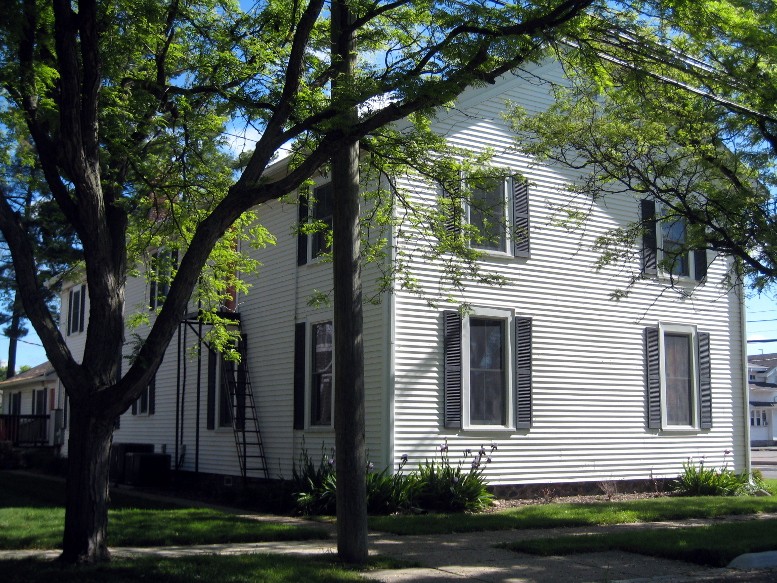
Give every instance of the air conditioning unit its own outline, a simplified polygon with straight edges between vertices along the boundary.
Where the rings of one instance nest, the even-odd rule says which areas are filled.
[[[114,483],[124,483],[126,479],[126,454],[134,452],[143,453],[154,453],[154,445],[141,443],[114,443],[111,450],[110,467],[110,480]]]
[[[166,487],[169,483],[171,460],[170,454],[135,452],[125,453],[125,477],[126,483],[136,486]]]

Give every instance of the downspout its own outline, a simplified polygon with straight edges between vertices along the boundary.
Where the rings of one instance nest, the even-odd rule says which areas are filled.
[[[393,276],[392,279],[392,286],[386,294],[384,330],[386,330],[386,351],[384,359],[385,367],[384,381],[385,385],[384,410],[384,439],[386,444],[384,465],[394,473],[395,443],[394,411],[395,403],[395,300],[393,288]],[[387,269],[393,269],[396,264],[396,240],[393,222],[388,229],[390,229],[388,241],[389,249],[388,258],[389,264]]]
[[[741,335],[741,344],[742,348],[741,357],[742,368],[743,396],[743,405],[744,443],[744,456],[745,466],[744,471],[750,476],[752,471],[751,462],[750,437],[749,412],[749,382],[748,369],[747,346],[746,306],[745,301],[744,284],[742,283],[739,288],[738,293],[740,305]]]

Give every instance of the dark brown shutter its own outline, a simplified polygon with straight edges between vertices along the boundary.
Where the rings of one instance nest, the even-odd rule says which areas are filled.
[[[82,284],[81,289],[80,306],[80,310],[78,326],[78,331],[82,333],[84,329],[85,313],[85,306],[86,290],[86,286]]]
[[[694,250],[692,254],[694,263],[694,279],[697,281],[702,281],[706,277],[708,264],[707,261],[707,252],[705,248],[701,250]]]
[[[512,177],[509,182],[512,190],[513,208],[513,253],[515,257],[527,258],[530,256],[529,221],[529,191],[527,181],[519,177]]]
[[[133,415],[137,415],[137,411],[138,407],[137,402],[137,398],[132,404],[131,410],[131,414]]]
[[[207,377],[206,402],[206,427],[209,431],[215,429],[215,414],[217,374],[217,356],[216,352],[212,350],[208,350]]]
[[[148,414],[152,416],[155,412],[155,403],[156,381],[156,376],[155,374],[148,386]]]
[[[73,291],[72,287],[69,291],[68,309],[67,320],[67,335],[69,336],[72,331],[72,325],[73,303]]]
[[[299,230],[297,238],[297,265],[304,265],[307,263],[308,249],[308,235],[303,232],[303,226],[307,223],[309,211],[308,199],[306,195],[300,194],[298,202],[298,228]]]
[[[462,428],[462,371],[461,316],[456,310],[445,310],[443,314],[444,340],[444,428]]]
[[[698,356],[699,364],[699,372],[700,426],[703,430],[712,428],[712,406],[711,383],[710,334],[703,332],[698,333],[699,352]]]
[[[450,234],[454,236],[460,235],[462,229],[463,217],[463,209],[460,190],[460,186],[454,191],[443,190],[443,196],[450,204],[446,207],[445,226],[445,230]],[[459,184],[463,178],[459,175]]]
[[[655,201],[648,199],[642,199],[641,204],[642,244],[642,273],[654,276],[657,272],[657,227]]]
[[[297,323],[295,327],[294,352],[293,393],[293,428],[296,430],[303,430],[305,425],[305,369],[306,323]]]
[[[530,428],[532,424],[532,319],[523,317],[515,319],[515,341],[516,345],[515,352],[515,420],[516,428]]]
[[[646,379],[647,391],[647,424],[650,429],[661,429],[661,405],[660,382],[660,364],[659,341],[659,332],[657,328],[645,328]]]

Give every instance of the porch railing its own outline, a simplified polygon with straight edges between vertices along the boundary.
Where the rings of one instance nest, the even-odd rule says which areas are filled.
[[[15,446],[30,445],[49,445],[48,435],[49,415],[0,415],[0,441],[11,441]]]

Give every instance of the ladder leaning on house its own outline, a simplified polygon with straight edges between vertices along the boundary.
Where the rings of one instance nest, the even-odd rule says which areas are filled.
[[[232,425],[242,478],[255,477],[258,472],[266,479],[270,479],[259,426],[258,413],[251,385],[248,367],[248,356],[245,338],[238,345],[241,360],[238,364],[232,361],[222,361],[224,369],[222,377],[232,408]]]

